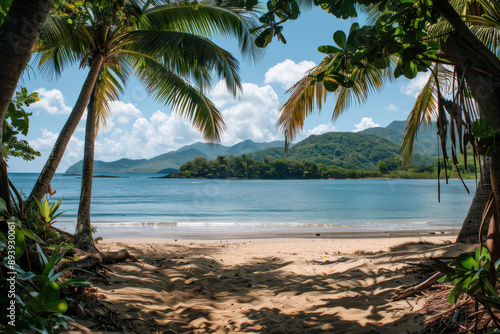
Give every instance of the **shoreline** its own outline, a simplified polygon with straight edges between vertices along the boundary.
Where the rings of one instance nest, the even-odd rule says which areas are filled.
[[[133,242],[136,240],[154,240],[158,242],[172,240],[186,240],[191,242],[196,241],[200,242],[207,241],[219,241],[270,240],[326,240],[395,239],[407,238],[411,239],[424,238],[446,238],[454,241],[461,229],[421,229],[419,230],[372,231],[357,231],[327,232],[318,230],[304,231],[290,231],[286,232],[278,231],[239,231],[235,232],[205,231],[186,231],[182,232],[162,231],[147,231],[148,233],[139,233],[132,231],[128,233],[122,233],[110,230],[110,231],[103,233],[96,232],[95,237],[102,237],[105,241],[112,240],[121,240],[125,239]]]

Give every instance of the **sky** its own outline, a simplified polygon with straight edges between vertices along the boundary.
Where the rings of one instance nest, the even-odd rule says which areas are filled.
[[[236,98],[226,90],[222,83],[215,85],[208,95],[223,114],[227,129],[222,138],[221,144],[229,146],[248,139],[259,143],[285,139],[275,126],[278,118],[277,111],[287,98],[286,90],[302,77],[306,71],[320,62],[326,56],[316,51],[319,45],[334,45],[333,33],[338,30],[348,31],[353,22],[363,23],[362,18],[358,20],[340,20],[321,10],[316,8],[301,14],[296,21],[285,22],[283,33],[288,43],[284,44],[275,39],[267,48],[265,57],[256,63],[242,59],[236,40],[216,38],[215,42],[235,55],[240,61],[240,75],[244,91]],[[156,103],[148,95],[138,81],[130,79],[120,100],[112,103],[112,116],[105,128],[100,129],[96,142],[95,160],[112,161],[124,158],[137,159],[150,158],[179,148],[203,140],[196,130],[192,128],[188,120],[170,115],[170,107]],[[30,131],[26,139],[33,147],[43,155],[30,163],[17,158],[8,159],[9,172],[40,172],[77,98],[89,69],[80,69],[76,66],[65,69],[60,78],[49,78],[37,72],[35,64],[31,64],[32,69],[27,72],[19,83],[30,91],[37,91],[41,100],[27,109],[34,114],[30,119]],[[331,119],[335,98],[332,94],[322,109],[307,119],[302,133],[298,139],[333,131],[354,132],[377,126],[386,126],[395,120],[405,120],[414,103],[416,96],[427,80],[428,74],[419,74],[413,81],[401,78],[385,85],[380,92],[371,95],[365,104],[352,106],[333,123]],[[67,148],[57,172],[62,172],[83,158],[85,119],[82,119]]]

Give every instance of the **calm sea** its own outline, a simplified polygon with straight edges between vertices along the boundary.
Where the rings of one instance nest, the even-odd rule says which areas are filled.
[[[94,178],[94,187],[92,201],[92,221],[101,236],[146,236],[179,235],[190,232],[197,233],[258,232],[302,231],[319,232],[382,230],[432,230],[460,228],[472,200],[475,187],[475,180],[465,180],[472,194],[467,193],[459,180],[451,180],[447,185],[442,182],[440,203],[438,203],[438,193],[437,180],[366,179],[354,180],[204,180],[182,179],[153,179],[159,175],[137,174],[127,174],[117,178]],[[57,191],[52,200],[64,197],[62,208],[65,212],[58,220],[58,226],[72,232],[76,220],[81,180],[81,176],[58,174],[53,179],[52,188]],[[10,177],[18,189],[28,195],[38,175],[34,173],[9,173]]]

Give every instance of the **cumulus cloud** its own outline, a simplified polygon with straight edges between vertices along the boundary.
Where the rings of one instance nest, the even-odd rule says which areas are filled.
[[[107,131],[100,132],[97,139],[95,149],[95,158],[99,160],[111,161],[126,157],[134,159],[148,158],[180,148],[180,147],[204,140],[197,130],[192,127],[190,120],[174,116],[169,113],[158,110],[148,117],[133,104],[114,101],[111,105],[112,114]],[[226,89],[222,82],[217,84],[209,95],[223,115],[227,128],[222,138],[222,145],[233,145],[241,141],[249,139],[259,142],[264,142],[282,139],[276,128],[277,114],[279,103],[278,97],[270,85],[260,86],[244,82],[242,94],[236,99]],[[64,170],[68,167],[82,158],[84,141],[73,137],[65,155],[65,165],[59,169]],[[43,128],[41,137],[30,142],[35,149],[50,152],[56,140],[58,134]],[[310,130],[316,133],[333,130],[332,126],[327,126]],[[122,126],[129,122],[132,126]],[[84,130],[83,126],[77,130]]]
[[[427,73],[421,72],[413,79],[408,82],[408,83],[401,86],[400,91],[405,95],[417,97],[420,92],[427,82],[429,78],[430,74],[430,72]]]
[[[397,106],[393,104],[390,104],[386,106],[385,105],[384,110],[385,110],[393,112],[396,112],[400,110],[401,109]]]
[[[72,136],[69,142],[61,162],[58,169],[58,172],[63,172],[70,166],[83,158],[84,141]],[[49,155],[56,141],[59,134],[50,131],[46,129],[42,129],[41,137],[29,141],[29,143],[34,149],[42,152],[45,157]]]
[[[103,131],[108,131],[114,127],[115,123],[121,124],[125,124],[129,123],[133,119],[137,119],[142,117],[142,112],[131,103],[125,103],[121,101],[111,101],[110,104],[110,117],[106,121],[106,125]]]
[[[50,114],[69,114],[72,109],[65,104],[64,97],[61,91],[57,89],[48,90],[42,87],[36,90],[39,94],[39,101],[31,105],[28,109],[32,112],[37,113],[44,112]]]
[[[119,124],[124,124],[128,123],[132,119],[137,119],[142,117],[142,112],[138,109],[131,103],[126,103],[119,101],[114,101],[110,103],[111,116],[114,121]]]
[[[290,59],[286,59],[286,60],[277,64],[269,69],[265,74],[265,83],[267,84],[276,82],[277,83],[281,83],[283,88],[286,89],[290,88],[294,84],[303,77],[306,72],[316,65],[314,62],[305,60],[299,63],[296,63]]]
[[[235,99],[227,91],[220,82],[212,92],[211,97],[218,107],[222,106],[221,110],[227,127],[227,131],[222,138],[223,145],[232,145],[243,140],[250,139],[257,142],[261,142],[277,140],[281,138],[276,129],[277,115],[277,111],[279,104],[278,96],[274,91],[271,86],[267,85],[263,87],[249,83],[243,83],[243,92],[240,98]]]
[[[362,131],[366,129],[376,127],[380,127],[380,124],[375,123],[372,118],[364,117],[363,117],[360,122],[360,123],[353,125],[355,126],[355,130],[353,130],[353,132],[357,132]]]

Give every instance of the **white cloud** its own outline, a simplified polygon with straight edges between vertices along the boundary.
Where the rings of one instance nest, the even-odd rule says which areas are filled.
[[[420,72],[415,78],[411,80],[406,84],[401,86],[400,91],[405,95],[417,97],[420,92],[427,82],[429,78],[430,74],[430,72]]]
[[[98,138],[96,149],[96,159],[109,161],[125,157],[130,158],[148,158],[177,149],[183,146],[203,140],[199,132],[192,127],[190,121],[158,110],[148,118],[142,117],[135,120],[129,132],[117,126],[111,131],[103,133]],[[244,140],[249,139],[260,142],[282,139],[276,129],[277,117],[276,113],[279,103],[277,95],[270,86],[260,87],[254,84],[244,83],[242,95],[236,99],[225,88],[224,83],[218,83],[210,95],[210,97],[222,112],[227,129],[222,138],[222,145],[232,145]],[[137,110],[132,116],[138,115],[141,111]]]
[[[202,140],[198,132],[193,128],[188,120],[182,119],[157,110],[149,119],[142,117],[137,119],[134,123],[130,132],[127,132],[120,128],[116,128],[108,135],[103,138],[98,140],[99,146],[96,146],[96,158],[107,161],[116,160],[124,157],[133,159],[144,158],[148,158],[177,149],[185,145],[189,144]]]
[[[355,130],[353,130],[353,132],[357,132],[362,131],[369,128],[378,127],[381,125],[376,123],[375,123],[372,118],[364,117],[363,117],[360,122],[360,123],[353,125],[355,126]]]
[[[393,104],[390,104],[386,106],[385,105],[384,110],[385,110],[393,112],[396,112],[400,110],[401,109],[397,106]]]
[[[105,132],[111,130],[115,126],[115,122],[119,124],[125,124],[129,123],[133,119],[137,119],[142,117],[142,112],[138,109],[131,103],[125,103],[121,101],[111,101],[110,104],[110,117],[106,121],[106,125],[103,130]]]
[[[333,124],[329,123],[327,124],[321,124],[308,131],[307,130],[307,135],[318,135],[329,132],[337,132],[338,130]]]
[[[128,123],[132,119],[137,119],[142,117],[142,112],[138,109],[131,103],[126,103],[119,101],[114,101],[110,103],[111,116],[114,121],[119,124],[124,124]]]
[[[42,87],[36,90],[39,94],[39,101],[31,105],[28,109],[34,113],[45,112],[49,114],[69,114],[72,109],[65,104],[64,97],[61,91],[57,89],[48,90]]]
[[[70,166],[83,158],[84,141],[72,136],[67,146],[62,160],[58,168],[58,172],[63,172]],[[29,143],[34,149],[42,152],[43,156],[48,156],[50,153],[56,141],[59,134],[58,133],[54,133],[46,129],[42,129],[42,133],[40,137],[34,140],[30,140]]]
[[[286,89],[290,88],[290,87],[303,77],[306,72],[316,65],[314,62],[305,60],[297,64],[293,60],[287,59],[282,62],[277,64],[269,69],[265,74],[265,83],[267,84],[276,82],[281,83],[283,88]]]
[[[234,99],[230,93],[226,90],[222,83],[218,83],[213,92],[212,91],[211,97],[218,107],[223,106],[222,111],[227,128],[227,132],[223,135],[222,144],[227,145],[232,145],[243,140],[250,139],[257,142],[261,142],[277,140],[283,138],[277,133],[276,124],[278,118],[277,111],[279,104],[278,96],[274,91],[271,86],[267,85],[263,87],[250,83],[243,83],[243,93],[239,99]]]

